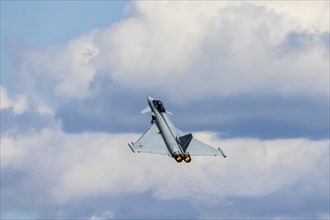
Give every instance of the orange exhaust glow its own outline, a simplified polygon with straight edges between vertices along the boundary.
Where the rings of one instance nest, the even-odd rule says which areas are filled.
[[[187,157],[183,160],[186,160],[184,161],[188,163],[192,160],[191,159],[190,157]]]
[[[176,159],[177,162],[181,162],[183,158],[180,156],[179,155]]]

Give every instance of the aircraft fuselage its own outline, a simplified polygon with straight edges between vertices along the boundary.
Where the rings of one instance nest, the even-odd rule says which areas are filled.
[[[153,123],[155,123],[158,128],[167,148],[170,155],[172,157],[178,162],[185,160],[185,162],[190,162],[191,158],[188,152],[183,151],[177,138],[179,135],[177,130],[169,118],[164,107],[162,102],[158,100],[154,100],[152,97],[148,97],[148,103],[153,114]]]

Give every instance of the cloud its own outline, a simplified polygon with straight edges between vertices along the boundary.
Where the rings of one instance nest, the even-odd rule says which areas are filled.
[[[21,114],[26,111],[27,107],[28,109],[27,102],[27,97],[23,95],[19,95],[19,96],[15,98],[11,98],[8,96],[8,92],[7,89],[1,86],[0,88],[1,100],[1,110],[11,108],[15,114]]]
[[[16,70],[22,80],[57,99],[84,98],[90,95],[90,85],[97,76],[134,91],[162,89],[160,93],[178,101],[183,99],[187,101],[211,95],[222,97],[245,93],[254,95],[260,93],[286,95],[307,95],[328,97],[328,58],[327,49],[322,36],[329,38],[329,30],[325,30],[321,24],[312,30],[309,25],[302,29],[300,16],[291,17],[287,14],[261,6],[250,3],[229,4],[225,3],[214,3],[214,9],[206,4],[196,3],[192,4],[180,3],[176,4],[168,2],[158,3],[131,2],[127,7],[126,18],[107,29],[93,31],[69,42],[65,45],[54,45],[38,50],[26,50],[19,60]],[[297,42],[301,50],[291,50],[297,47]],[[288,54],[283,51],[293,51]],[[306,40],[299,40],[306,36]],[[298,38],[293,36],[303,36]]]
[[[163,93],[172,98],[178,97],[188,100],[208,95],[225,96],[244,93],[308,94],[328,96],[327,74],[328,70],[328,59],[321,51],[326,51],[325,47],[314,47],[303,53],[298,53],[286,58],[278,54],[281,44],[292,31],[300,32],[299,22],[270,10],[249,3],[223,7],[214,11],[206,8],[188,10],[190,22],[184,21],[179,5],[175,10],[172,3],[156,5],[142,4],[137,3],[137,16],[130,17],[105,33],[109,40],[104,44],[111,54],[102,57],[107,57],[106,68],[111,71],[112,79],[124,85],[139,89],[146,87],[155,89],[162,86]],[[317,36],[323,33],[307,30],[307,32]],[[169,16],[178,22],[168,21]],[[158,13],[158,8],[163,8],[162,13]],[[307,89],[306,81],[315,83],[309,84]],[[167,11],[172,11],[168,17]],[[210,11],[214,12],[206,15]]]
[[[1,134],[5,136],[8,135],[14,135],[20,134],[27,133],[31,131],[37,131],[45,127],[52,128],[59,126],[58,122],[55,122],[54,117],[54,113],[52,109],[41,100],[31,96],[27,94],[8,94],[8,91],[5,87],[1,86]]]
[[[64,47],[61,45],[51,45],[47,47],[39,49],[21,49],[18,54],[11,55],[18,65],[14,67],[15,75],[19,81],[19,83],[24,83],[26,89],[22,91],[34,96],[40,97],[40,92],[61,101],[61,97],[70,98],[78,98],[85,97],[88,93],[89,84],[92,80],[95,74],[95,70],[93,66],[89,64],[89,60],[97,55],[98,51],[93,44],[93,42],[86,37],[83,36],[78,39],[68,42]]]
[[[328,216],[329,196],[329,74],[329,35],[328,18],[329,4],[324,2],[310,4],[259,2],[142,2],[128,2],[124,18],[106,29],[96,29],[68,42],[53,44],[40,48],[26,47],[17,44],[8,46],[13,65],[7,84],[1,86],[1,182],[2,218],[91,218],[184,218],[272,218],[306,216],[313,218]],[[222,146],[229,158],[194,158],[190,164],[178,164],[171,158],[145,154],[133,155],[127,146],[127,142],[136,140],[149,124],[149,117],[135,114],[145,107],[147,94],[165,100],[166,108],[175,113],[173,120],[181,129],[196,131],[195,136],[214,146]]]
[[[114,215],[111,211],[107,211],[99,217],[97,216],[93,216],[89,219],[92,220],[97,220],[106,219],[110,219],[114,217]]]
[[[295,138],[323,139],[329,137],[329,108],[328,103],[325,99],[321,98],[299,96],[283,97],[260,94],[260,96],[238,95],[224,98],[212,96],[187,103],[178,103],[171,101],[167,98],[159,96],[153,96],[161,99],[165,104],[165,108],[175,114],[170,118],[180,130],[188,131],[210,130],[216,132],[222,137],[252,137],[262,139]],[[85,131],[112,132],[144,132],[150,124],[150,115],[140,115],[139,112],[147,105],[146,100],[147,93],[131,93],[124,88],[105,83],[100,91],[108,91],[106,92],[100,92],[86,99],[74,100],[59,107],[56,113],[56,119],[60,121],[64,131],[72,133],[77,133]]]
[[[85,200],[100,195],[116,200],[121,197],[149,192],[155,200],[184,200],[191,201],[190,206],[197,207],[198,215],[218,216],[219,212],[211,212],[203,203],[210,204],[210,208],[216,206],[230,207],[234,209],[235,205],[230,203],[230,197],[248,197],[261,198],[278,193],[285,189],[289,192],[294,191],[308,201],[309,194],[304,194],[305,190],[312,191],[323,198],[327,197],[329,181],[328,176],[324,174],[329,172],[329,156],[328,141],[313,141],[302,139],[262,141],[257,139],[219,139],[212,133],[203,132],[195,133],[196,137],[215,146],[221,145],[228,155],[227,159],[217,157],[211,158],[195,157],[191,164],[177,164],[172,158],[146,154],[132,154],[125,143],[138,138],[139,134],[110,134],[100,133],[68,134],[61,131],[44,129],[31,135],[24,135],[14,138],[7,137],[2,139],[1,158],[1,170],[6,181],[2,181],[2,197],[6,211],[11,211],[15,207],[44,207],[43,198],[48,198],[46,203],[59,206]],[[21,179],[15,186],[11,185],[10,175],[17,174],[16,179]],[[313,215],[317,212],[326,211],[322,205],[320,210],[316,208],[310,210],[309,214]],[[30,198],[17,204],[18,197]],[[114,210],[116,216],[121,215],[120,210]],[[303,204],[303,201],[294,201]],[[15,205],[10,202],[14,201]]]
[[[261,1],[254,1],[253,4],[254,4],[266,7],[269,10],[273,10],[280,14],[284,14],[299,22],[300,29],[317,29],[321,31],[329,31],[329,15],[328,11],[329,7],[329,2],[324,1],[316,2],[312,1],[298,2],[283,2]]]
[[[189,108],[193,114],[189,114],[194,120],[187,118],[178,120],[184,129],[191,130],[210,129],[232,136],[238,135],[248,137],[269,138],[294,137],[323,138],[328,137],[328,127],[327,120],[329,92],[329,55],[328,51],[329,31],[320,17],[328,16],[323,3],[314,3],[308,15],[296,12],[291,7],[300,7],[304,12],[309,4],[274,4],[261,2],[239,3],[214,2],[206,4],[197,2],[192,4],[164,2],[130,2],[126,8],[126,17],[106,29],[96,29],[64,44],[53,44],[43,48],[25,48],[14,51],[12,57],[15,61],[13,82],[6,88],[13,94],[32,97],[52,109],[66,132],[97,131],[123,132],[132,131],[144,132],[139,126],[143,121],[134,114],[145,106],[145,96],[150,95],[166,100],[169,105]],[[195,110],[198,106],[209,108],[205,117]],[[248,108],[245,112],[236,109]]]

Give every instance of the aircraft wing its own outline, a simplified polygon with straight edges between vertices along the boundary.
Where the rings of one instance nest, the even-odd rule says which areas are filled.
[[[219,146],[218,149],[217,149],[202,142],[194,138],[192,138],[190,142],[187,150],[190,154],[192,156],[213,156],[222,155],[223,157],[227,157]],[[182,130],[177,129],[179,135],[182,136],[183,136],[190,133],[180,131]]]
[[[210,146],[206,144],[201,142],[198,140],[194,138],[192,138],[187,150],[190,154],[192,156],[213,156],[222,155],[223,157],[227,157],[226,156],[220,147],[217,149]]]
[[[136,152],[138,153],[142,152],[147,153],[162,154],[169,155],[167,148],[162,137],[159,132],[158,128],[154,123],[147,132],[143,134],[143,135],[137,142],[133,144],[129,144],[129,146],[134,153]]]

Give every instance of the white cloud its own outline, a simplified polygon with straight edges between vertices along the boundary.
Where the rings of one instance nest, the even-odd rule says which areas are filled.
[[[0,85],[0,90],[1,102],[0,109],[12,108],[15,113],[17,114],[21,114],[25,112],[28,108],[28,104],[27,97],[24,95],[19,95],[13,98],[9,97],[7,89],[1,86]]]
[[[48,91],[58,99],[75,98],[84,98],[90,94],[89,87],[96,75],[132,90],[152,91],[161,89],[160,93],[168,96],[172,99],[189,100],[211,95],[222,96],[246,93],[252,94],[269,93],[284,95],[313,95],[328,97],[329,62],[325,40],[320,37],[324,33],[329,34],[322,18],[329,16],[329,4],[322,2],[312,4],[257,2],[248,3],[234,2],[210,2],[206,3],[196,2],[192,3],[180,2],[129,2],[126,11],[126,18],[104,30],[95,30],[62,46],[55,45],[40,50],[27,51],[21,60],[18,69],[26,83],[43,91]],[[284,50],[294,46],[287,42],[290,33],[306,33],[313,36],[312,44],[308,39],[300,45],[301,49],[290,53]],[[295,10],[297,6],[300,10]]]
[[[1,138],[1,166],[4,167],[8,166],[12,166],[17,167],[15,166],[21,167],[18,165],[21,165],[21,161],[25,158],[26,154],[27,148],[21,147],[23,146],[18,146],[15,144],[15,140],[14,140],[7,138]]]
[[[132,12],[133,16],[127,18],[114,27],[104,32],[108,40],[105,44],[109,49],[103,52],[108,55],[97,57],[97,61],[106,57],[106,61],[99,61],[107,64],[104,68],[110,70],[112,79],[125,85],[139,89],[147,87],[154,89],[161,87],[163,92],[172,97],[181,96],[188,98],[210,95],[226,96],[233,94],[262,92],[280,94],[307,94],[328,96],[328,58],[324,56],[325,46],[321,48],[317,45],[308,51],[296,53],[286,57],[278,53],[279,46],[285,41],[288,34],[295,31],[299,32],[304,31],[317,35],[314,29],[301,29],[301,17],[291,17],[286,14],[262,7],[257,7],[249,3],[229,4],[219,3],[212,3],[212,7],[205,3],[203,8],[197,3],[192,5],[183,3],[177,5],[172,3],[155,3],[133,2],[133,7],[136,11]]]
[[[99,216],[97,215],[93,215],[93,216],[88,219],[90,220],[96,220],[109,219],[113,219],[115,217],[115,213],[112,211],[106,211],[106,212]]]
[[[95,67],[89,63],[98,54],[99,50],[87,35],[78,39],[71,41],[67,46],[65,51],[60,55],[62,59],[56,64],[63,67],[63,63],[66,64],[61,72],[56,72],[59,76],[59,83],[54,89],[54,91],[57,96],[70,97],[75,97],[80,98],[84,97],[88,94],[88,90],[89,84],[92,80],[96,72]]]
[[[94,44],[89,35],[86,35],[70,41],[64,46],[55,44],[44,48],[31,50],[23,50],[13,58],[19,61],[19,65],[15,66],[15,72],[14,74],[19,76],[19,81],[25,85],[25,88],[20,88],[20,90],[25,89],[23,91],[33,96],[39,97],[42,95],[50,95],[57,100],[62,100],[68,98],[82,98],[88,96],[88,88],[96,72],[94,66],[89,63],[98,53],[99,49]]]
[[[46,115],[53,116],[54,114],[54,110],[43,101],[34,97],[30,97],[25,94],[8,94],[8,91],[6,87],[0,86],[0,91],[1,101],[0,110],[8,109],[12,109],[13,112],[17,115],[21,115],[26,112],[29,111],[35,111],[41,114],[42,115]]]
[[[329,31],[329,1],[287,1],[289,2],[281,1],[253,1],[253,4],[264,6],[269,10],[273,10],[279,13],[284,13],[289,16],[293,19],[299,22],[300,27],[303,29],[311,29],[315,28],[321,31]]]
[[[14,168],[26,174],[29,178],[26,182],[44,188],[39,190],[45,193],[45,197],[56,203],[62,204],[99,195],[118,196],[151,190],[157,199],[175,199],[190,198],[198,202],[205,198],[209,199],[216,195],[215,201],[223,200],[222,196],[252,196],[261,197],[285,188],[292,187],[297,184],[307,184],[316,190],[325,190],[328,183],[327,173],[329,173],[329,141],[313,141],[302,139],[264,141],[256,139],[233,139],[221,140],[211,133],[203,132],[195,134],[199,139],[216,146],[222,146],[228,156],[225,160],[220,157],[193,157],[191,164],[178,164],[171,158],[158,155],[142,154],[134,154],[128,149],[126,142],[136,140],[139,135],[135,134],[108,134],[100,133],[75,135],[52,130],[44,130],[40,133],[12,138],[2,138],[1,157],[2,164],[1,169]],[[16,193],[22,193],[19,189]],[[23,195],[28,197],[33,195]]]

